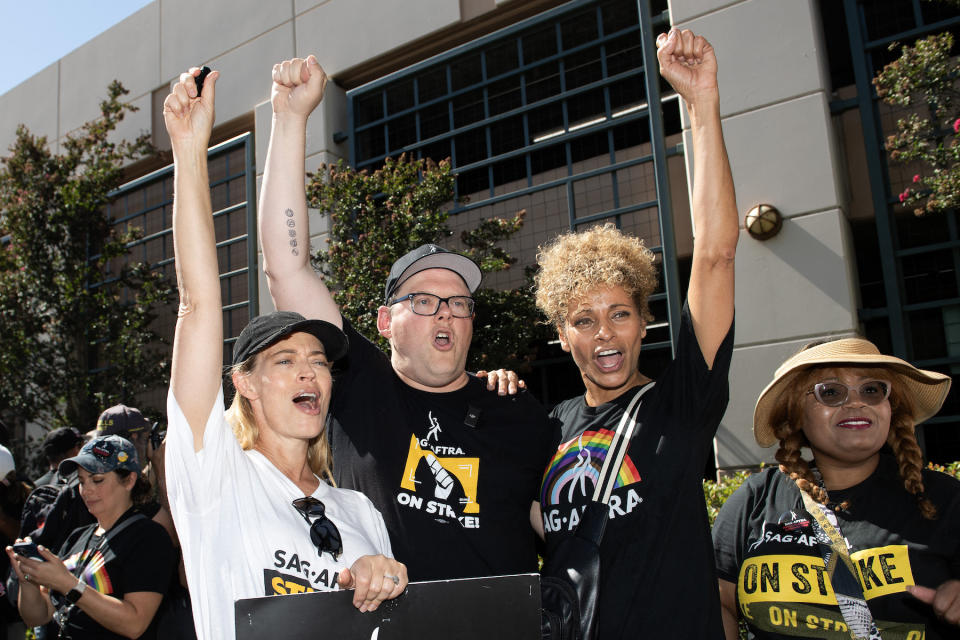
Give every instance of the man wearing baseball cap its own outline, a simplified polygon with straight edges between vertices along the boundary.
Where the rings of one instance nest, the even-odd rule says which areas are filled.
[[[152,423],[145,418],[138,409],[122,404],[118,404],[103,411],[98,419],[96,428],[97,436],[118,435],[132,442],[137,449],[138,456],[142,460],[147,460],[147,444]]]
[[[264,250],[264,268],[276,307],[342,326],[349,339],[349,354],[333,385],[330,432],[337,486],[361,490],[384,516],[395,556],[407,564],[410,580],[427,580],[529,572],[537,569],[534,532],[530,516],[543,470],[555,443],[544,411],[530,395],[499,396],[486,390],[486,384],[464,370],[472,336],[475,303],[472,294],[481,282],[481,269],[469,258],[428,243],[398,258],[385,284],[383,304],[376,310],[378,332],[390,342],[390,354],[383,353],[344,319],[325,284],[311,267],[308,221],[303,180],[306,119],[322,98],[326,76],[313,56],[276,65],[273,77],[273,125],[261,198],[259,228]]]

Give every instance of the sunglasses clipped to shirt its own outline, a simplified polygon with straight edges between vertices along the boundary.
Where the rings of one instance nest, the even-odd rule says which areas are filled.
[[[823,382],[815,384],[812,390],[806,393],[813,394],[818,402],[823,405],[833,407],[839,407],[847,402],[851,391],[856,391],[858,396],[863,403],[869,406],[879,405],[890,396],[890,385],[886,381],[872,380],[863,383],[856,387],[851,387],[839,382]]]
[[[292,504],[310,526],[310,539],[317,548],[318,555],[322,556],[325,551],[329,553],[336,562],[342,553],[342,541],[340,533],[336,526],[325,514],[325,504],[312,496],[308,496],[293,500]]]

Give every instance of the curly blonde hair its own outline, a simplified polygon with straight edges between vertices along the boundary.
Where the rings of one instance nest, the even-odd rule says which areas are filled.
[[[775,455],[781,472],[793,479],[800,490],[809,494],[816,502],[827,504],[829,500],[827,491],[818,485],[811,469],[810,463],[801,456],[801,448],[811,446],[802,430],[802,406],[807,390],[822,370],[846,367],[826,367],[813,367],[797,373],[781,392],[779,401],[771,417],[780,446]],[[909,395],[902,393],[897,384],[897,376],[884,367],[869,367],[870,375],[892,384],[889,399],[891,407],[890,427],[887,442],[894,454],[905,489],[915,497],[918,508],[925,519],[936,519],[937,508],[925,497],[922,476],[923,465],[922,454],[914,433],[915,422],[913,418],[914,408]],[[849,503],[845,502],[838,506],[843,509],[849,508]]]
[[[653,318],[648,305],[648,298],[657,287],[658,275],[654,253],[645,246],[643,240],[624,234],[611,223],[581,232],[562,234],[546,245],[540,247],[538,254],[539,271],[535,277],[536,304],[554,326],[563,326],[571,305],[596,288],[619,286],[631,297],[644,320],[650,322]]]
[[[226,412],[226,419],[242,449],[246,450],[253,449],[259,437],[259,432],[250,400],[236,392],[230,406]],[[325,427],[322,432],[310,441],[307,456],[308,465],[313,473],[331,485],[335,486],[332,474],[332,455]],[[246,360],[229,368],[229,372],[231,376],[235,373],[242,375],[249,375],[252,371],[260,354],[258,352]]]

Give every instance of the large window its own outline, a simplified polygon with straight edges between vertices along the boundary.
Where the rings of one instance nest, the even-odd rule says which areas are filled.
[[[580,0],[566,4],[348,92],[352,165],[359,169],[378,167],[384,159],[405,153],[438,161],[449,157],[456,173],[458,202],[450,219],[455,242],[461,230],[474,227],[480,219],[526,211],[525,226],[505,247],[520,260],[511,270],[486,277],[485,286],[512,288],[525,285],[524,268],[535,263],[537,247],[560,232],[610,222],[641,238],[661,256],[662,286],[650,303],[657,320],[650,328],[645,346],[645,365],[653,375],[671,355],[670,322],[680,308],[677,261],[669,205],[668,157],[675,156],[677,168],[682,168],[679,101],[659,79],[652,35],[668,28],[666,0]],[[579,392],[579,377],[570,371],[550,378],[570,380],[572,387],[545,393],[547,403]],[[677,190],[686,198],[686,183],[678,170],[681,186]],[[553,364],[570,366],[569,357],[558,357]]]
[[[888,47],[894,42],[912,43],[920,37],[949,30],[958,34],[960,11],[948,2],[908,0],[820,0],[836,100],[831,105],[846,141],[852,177],[865,174],[867,179],[851,179],[851,215],[860,284],[860,317],[865,334],[884,351],[904,358],[921,367],[947,373],[956,379],[960,371],[960,221],[955,211],[919,218],[899,204],[897,194],[910,184],[918,168],[889,162],[884,147],[884,139],[895,130],[897,120],[907,115],[907,109],[893,108],[878,101],[871,82],[879,70],[899,54]],[[927,422],[919,432],[929,459],[942,462],[960,459],[960,395],[953,391],[940,415]],[[849,134],[854,125],[862,135],[862,143]]]
[[[224,330],[224,362],[232,362],[232,345],[240,331],[258,311],[256,255],[255,171],[252,134],[244,134],[211,148],[208,155],[211,196],[214,215],[222,295]],[[176,282],[172,234],[173,166],[168,166],[122,186],[115,194],[107,212],[115,225],[140,228],[143,237],[130,245],[130,260],[145,263],[164,274],[173,287]],[[159,310],[153,328],[169,345],[172,341],[176,318],[176,303]],[[166,400],[166,389],[158,387],[137,400],[141,405],[163,412]]]

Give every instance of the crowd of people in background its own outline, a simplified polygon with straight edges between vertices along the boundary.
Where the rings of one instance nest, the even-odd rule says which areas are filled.
[[[724,507],[711,533],[703,504],[701,474],[728,400],[734,329],[734,261],[739,231],[733,181],[721,131],[716,53],[704,37],[674,29],[657,39],[660,72],[684,101],[693,145],[692,215],[696,231],[690,281],[673,360],[655,381],[644,374],[641,353],[657,278],[654,255],[638,240],[609,225],[555,237],[538,254],[536,301],[579,370],[586,391],[546,412],[509,371],[494,372],[485,380],[465,370],[481,270],[466,256],[429,244],[396,258],[377,311],[377,329],[390,345],[386,353],[356,331],[310,263],[304,152],[308,118],[323,98],[327,78],[315,56],[284,61],[273,68],[271,133],[258,211],[265,275],[277,312],[253,318],[237,339],[225,385],[220,284],[206,163],[219,73],[193,68],[182,74],[163,105],[175,162],[174,241],[180,301],[163,445],[150,437],[152,424],[136,409],[122,405],[106,408],[91,434],[84,424],[50,431],[40,445],[46,472],[34,481],[22,476],[10,451],[0,445],[0,532],[7,547],[0,623],[21,619],[40,638],[233,638],[235,599],[350,588],[357,610],[373,611],[417,581],[535,572],[578,529],[619,424],[635,422],[609,499],[597,590],[596,638],[868,638],[936,640],[960,635],[960,482],[925,469],[914,427],[938,412],[950,388],[949,376],[919,369],[856,337],[813,344],[786,360],[757,401],[753,433],[761,446],[777,445],[778,465],[752,476]],[[295,556],[311,560],[307,574],[276,560]]]

